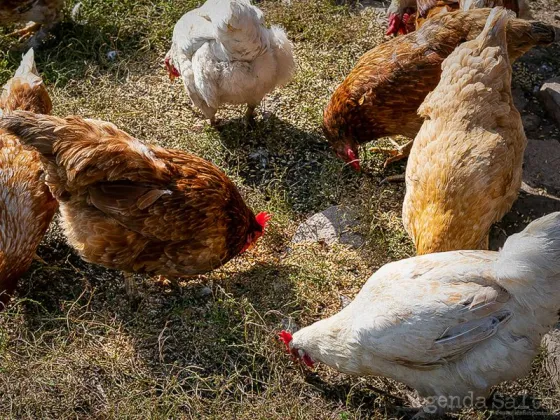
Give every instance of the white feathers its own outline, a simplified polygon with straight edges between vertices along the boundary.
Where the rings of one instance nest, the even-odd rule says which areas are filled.
[[[31,74],[39,76],[35,63],[34,56],[34,51],[32,47],[23,57],[19,67],[15,73],[15,77],[25,77]]]
[[[560,306],[557,301],[560,291],[560,211],[538,219],[529,224],[525,230],[508,238],[496,262],[496,271],[499,283],[506,289],[518,294],[521,300],[534,307],[547,307],[552,310],[556,310]]]
[[[201,109],[207,118],[212,119],[220,106],[225,103],[244,104],[254,107],[260,103],[264,96],[275,88],[288,82],[291,78],[295,66],[292,45],[283,30],[278,27],[266,28],[262,11],[246,0],[209,0],[201,7],[185,14],[175,26],[171,48],[166,57],[183,79],[188,95],[196,106]]]
[[[22,57],[20,65],[16,71],[14,77],[7,82],[3,87],[2,100],[6,98],[10,95],[12,84],[16,81],[26,83],[33,87],[38,86],[43,83],[42,79],[38,72],[35,64],[33,47]]]

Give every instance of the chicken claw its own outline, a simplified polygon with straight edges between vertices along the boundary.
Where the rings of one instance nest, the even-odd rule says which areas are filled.
[[[38,32],[42,25],[43,24],[33,22],[21,29],[8,34],[8,36],[16,36],[20,37],[19,40],[20,42],[27,38],[32,36],[37,32]]]
[[[413,143],[413,139],[404,145],[400,145],[392,139],[390,139],[391,143],[396,147],[392,148],[374,147],[370,149],[371,152],[376,153],[381,153],[392,157],[387,158],[383,166],[385,168],[390,164],[408,157],[410,153]]]
[[[247,110],[245,115],[245,119],[247,126],[252,127],[255,125],[255,112],[256,106],[248,105]]]
[[[42,258],[38,255],[36,253],[33,257],[33,260],[43,265],[48,265],[48,263]]]
[[[161,287],[166,287],[171,285],[172,284],[171,280],[165,277],[165,276],[160,275],[156,277],[155,281],[156,285],[160,286]]]
[[[381,181],[381,184],[394,183],[401,182],[405,182],[406,180],[406,175],[403,173],[401,174],[389,176],[385,178]]]

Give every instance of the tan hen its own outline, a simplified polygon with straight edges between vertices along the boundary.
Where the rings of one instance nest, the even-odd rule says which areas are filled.
[[[418,254],[464,249],[487,249],[489,228],[508,211],[516,198],[521,184],[522,164],[526,140],[520,116],[513,103],[511,92],[511,67],[507,51],[505,9],[495,8],[492,12],[486,27],[479,37],[460,46],[444,61],[441,81],[420,107],[419,114],[426,119],[414,141],[406,171],[406,194],[403,206],[403,224],[415,243]]]

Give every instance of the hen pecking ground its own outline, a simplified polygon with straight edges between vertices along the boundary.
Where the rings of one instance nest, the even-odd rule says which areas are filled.
[[[69,15],[76,1],[67,2],[67,17],[36,57],[53,99],[55,116],[73,114],[111,121],[141,139],[165,146],[190,150],[214,162],[236,181],[253,209],[274,213],[271,229],[257,248],[213,273],[163,289],[150,278],[137,276],[140,298],[132,302],[125,293],[122,274],[85,263],[70,250],[55,222],[38,252],[47,264],[35,263],[20,284],[16,301],[0,317],[0,418],[216,418],[309,419],[408,418],[407,388],[386,379],[353,379],[322,367],[314,374],[293,365],[275,336],[281,328],[306,325],[340,310],[342,297],[353,297],[372,272],[385,263],[412,255],[413,249],[400,221],[404,186],[379,184],[384,177],[403,172],[404,163],[382,171],[382,158],[365,154],[367,174],[357,175],[334,158],[322,136],[320,126],[322,110],[332,92],[362,53],[383,41],[385,16],[376,8],[325,0],[259,1],[269,21],[283,25],[296,46],[297,74],[288,86],[269,95],[260,108],[255,129],[244,127],[242,107],[229,107],[218,114],[227,122],[220,132],[207,127],[202,133],[191,129],[203,116],[191,107],[180,83],[170,83],[162,64],[176,20],[200,2],[186,0],[85,0],[72,20]],[[361,212],[360,233],[368,239],[359,250],[322,244],[291,245],[290,240],[299,223],[311,214],[335,204],[346,204]],[[537,115],[538,121],[529,137],[560,141],[557,130],[535,101],[533,89],[546,78],[559,75],[558,48],[549,48],[516,63],[515,83],[527,103],[524,115]],[[540,359],[536,361],[530,378],[501,386],[499,392],[515,397],[526,395],[543,403],[539,413],[560,409],[560,398],[550,385]],[[524,196],[494,233],[495,248],[507,233],[518,231],[531,219],[560,207],[540,196]],[[19,63],[20,52],[7,52],[15,43],[6,36],[0,37],[0,83],[5,83]],[[559,11],[560,5],[541,0],[533,5],[538,18]],[[468,419],[487,418],[493,413],[464,411],[451,417]]]

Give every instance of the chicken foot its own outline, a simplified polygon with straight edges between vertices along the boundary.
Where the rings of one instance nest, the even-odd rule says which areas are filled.
[[[255,113],[256,105],[251,105],[247,104],[247,110],[245,114],[245,120],[247,125],[250,126],[254,126],[255,122]]]
[[[138,295],[138,289],[135,280],[134,275],[130,273],[123,273],[125,286],[125,291],[128,296],[132,298],[136,298]]]
[[[406,175],[403,173],[401,174],[389,176],[385,178],[381,181],[381,184],[391,183],[404,182],[406,181]]]
[[[405,393],[406,397],[411,405],[411,410],[417,410],[416,414],[411,419],[420,419],[439,418],[444,415],[446,410],[438,405],[430,404],[426,404],[428,401],[422,398],[416,393],[415,394]]]
[[[20,42],[25,39],[32,36],[33,35],[37,32],[38,32],[42,25],[41,23],[32,22],[25,27],[21,29],[8,34],[8,36],[16,36],[20,37],[19,40]]]
[[[413,139],[404,145],[400,145],[394,139],[389,139],[394,146],[394,148],[373,147],[369,150],[374,153],[379,153],[391,156],[385,160],[383,167],[386,168],[390,164],[408,157],[410,153],[411,149],[413,145]]]
[[[155,280],[156,285],[160,286],[161,287],[166,287],[172,285],[172,281],[164,276],[163,275],[159,275]]]
[[[48,263],[42,258],[37,254],[35,253],[33,257],[33,260],[43,265],[48,265]]]

